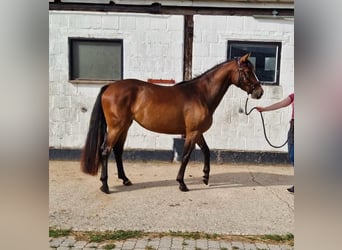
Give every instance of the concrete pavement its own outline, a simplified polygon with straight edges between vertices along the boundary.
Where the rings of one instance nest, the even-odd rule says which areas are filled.
[[[133,182],[133,186],[124,186],[117,178],[116,167],[112,161],[109,166],[109,185],[111,193],[106,195],[99,191],[100,183],[99,178],[81,173],[79,169],[79,162],[61,161],[50,161],[49,200],[50,207],[49,211],[50,227],[80,231],[131,230],[140,230],[146,232],[167,232],[171,231],[215,233],[225,235],[254,235],[294,233],[294,195],[289,193],[286,189],[293,184],[293,168],[289,165],[264,166],[260,165],[246,165],[212,164],[210,178],[208,187],[201,182],[202,170],[202,163],[196,163],[190,162],[186,171],[185,180],[190,192],[183,193],[178,190],[178,184],[175,180],[179,167],[178,163],[156,162],[125,162],[126,175]],[[164,247],[164,239],[160,238],[152,239],[156,246],[151,248],[146,244],[141,249],[271,249],[293,249],[289,246],[269,245],[260,245],[241,242],[236,246],[230,241],[213,241],[216,247],[212,247],[207,239],[203,245],[197,247],[197,239],[183,245],[186,239],[171,238],[171,245]],[[57,249],[64,249],[65,239],[59,238],[50,240],[50,247]],[[126,241],[135,249],[140,249],[142,239],[132,239]],[[125,242],[115,242],[116,249],[126,249]],[[178,248],[172,242],[181,241],[182,247]],[[87,243],[77,249],[89,249]],[[56,242],[61,239],[59,246]]]

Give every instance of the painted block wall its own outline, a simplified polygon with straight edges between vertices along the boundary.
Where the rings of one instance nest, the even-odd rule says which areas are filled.
[[[177,82],[182,81],[183,41],[183,16],[112,13],[108,14],[50,11],[49,29],[50,34],[49,71],[49,146],[55,148],[70,148],[75,149],[83,147],[88,127],[91,111],[101,86],[96,84],[73,84],[68,81],[69,64],[68,59],[68,37],[123,39],[124,59],[123,67],[124,71],[123,78],[134,78],[145,80],[149,78],[164,79],[173,79]],[[164,149],[172,149],[173,140],[171,135],[162,135],[145,130],[134,123],[130,129],[125,148]]]
[[[83,146],[88,128],[90,114],[96,97],[101,86],[94,84],[73,84],[68,81],[68,37],[103,38],[123,39],[124,59],[124,78],[135,78],[143,80],[151,78],[175,79],[176,83],[182,80],[183,56],[183,16],[112,13],[108,14],[100,13],[59,12],[50,11],[49,92],[49,146],[55,148],[70,148],[77,149]],[[293,21],[278,21],[259,20],[249,17],[201,16],[194,16],[193,76],[200,74],[210,68],[226,59],[227,43],[229,39],[239,40],[282,41],[282,46],[280,86],[264,86],[265,94],[261,100],[250,100],[249,107],[256,105],[267,105],[283,98],[293,91],[294,82],[293,75],[293,39]],[[215,113],[213,126],[204,134],[210,148],[245,151],[286,151],[286,148],[275,150],[267,145],[263,135],[259,114],[255,113],[248,117],[238,112],[239,107],[244,105],[246,93],[232,85],[228,91]],[[172,150],[174,135],[159,134],[148,131],[133,123],[129,131],[125,147],[129,149]],[[283,110],[265,113],[267,131],[271,140],[275,144],[279,144],[285,140],[290,116],[290,107]]]
[[[256,19],[252,17],[224,16],[212,16],[196,15],[194,21],[193,76],[199,75],[206,70],[227,59],[227,48],[228,40],[278,42],[282,43],[280,75],[280,82],[279,86],[263,86],[265,92],[263,97],[259,100],[250,99],[248,103],[249,110],[256,105],[261,106],[268,105],[277,101],[281,100],[294,91],[294,28],[293,21],[287,20]],[[210,148],[235,150],[254,151],[287,151],[286,146],[280,149],[275,149],[269,146],[264,138],[260,115],[258,111],[253,111],[250,116],[238,112],[240,107],[244,108],[247,95],[245,92],[235,86],[231,86],[228,90],[221,103],[218,107],[214,115],[214,121],[212,127],[204,135]],[[276,145],[280,145],[286,141],[291,113],[291,107],[289,106],[281,110],[264,113],[267,134],[271,142]]]

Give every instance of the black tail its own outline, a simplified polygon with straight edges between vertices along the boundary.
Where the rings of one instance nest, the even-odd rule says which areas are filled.
[[[101,103],[101,99],[103,92],[107,89],[108,85],[104,85],[101,89],[98,95],[95,103],[93,108],[90,120],[88,132],[85,145],[83,149],[81,160],[81,169],[84,173],[92,175],[96,175],[98,172],[99,166],[101,162],[101,146],[103,143],[107,127],[106,121],[104,115]]]

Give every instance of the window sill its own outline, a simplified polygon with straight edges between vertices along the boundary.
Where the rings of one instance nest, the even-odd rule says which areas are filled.
[[[261,85],[268,86],[279,86],[279,83],[277,82],[266,82],[260,81]]]
[[[107,84],[112,83],[118,80],[69,80],[70,83],[75,84]]]

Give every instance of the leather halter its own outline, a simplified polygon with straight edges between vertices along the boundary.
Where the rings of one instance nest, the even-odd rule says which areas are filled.
[[[243,84],[247,82],[246,74],[245,74],[243,70],[242,65],[240,62],[240,58],[237,58],[236,61],[237,61],[238,69],[239,73],[238,84],[237,86],[241,86],[241,84]],[[256,87],[256,84],[250,82],[251,87],[251,91],[250,92],[252,93]],[[255,73],[253,72],[255,79],[256,77],[257,82],[260,82]]]

